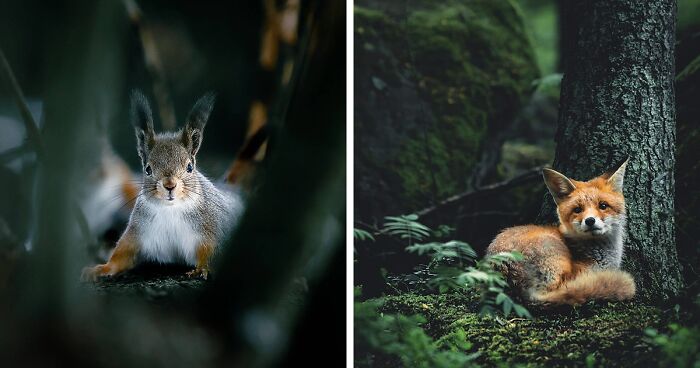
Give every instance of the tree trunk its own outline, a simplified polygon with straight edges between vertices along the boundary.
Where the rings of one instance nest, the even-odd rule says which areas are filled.
[[[557,144],[554,168],[577,180],[587,180],[602,173],[626,157],[630,157],[624,187],[628,216],[628,230],[623,267],[634,275],[640,296],[646,300],[663,300],[676,295],[682,285],[674,238],[675,97],[674,92],[674,55],[676,4],[674,0],[580,0],[566,3],[568,14],[576,14],[576,31],[567,33],[570,37],[564,57],[566,70],[562,82],[559,123],[555,139]],[[539,219],[546,222],[554,219],[554,202],[547,197]]]

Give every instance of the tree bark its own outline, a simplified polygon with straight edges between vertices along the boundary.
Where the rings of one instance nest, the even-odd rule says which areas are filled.
[[[568,46],[564,48],[565,72],[562,82],[559,122],[555,140],[557,144],[554,168],[574,179],[587,180],[602,173],[629,155],[624,187],[628,217],[628,230],[623,267],[634,275],[639,295],[646,300],[665,300],[677,294],[682,285],[674,237],[675,96],[674,89],[674,56],[676,5],[674,0],[579,0],[566,3],[568,14],[576,14],[576,31],[568,33]],[[539,221],[554,221],[554,204],[551,198],[546,198]]]

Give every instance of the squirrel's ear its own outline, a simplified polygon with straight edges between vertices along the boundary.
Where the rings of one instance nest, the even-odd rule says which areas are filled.
[[[553,197],[556,203],[558,203],[576,189],[576,188],[572,181],[564,175],[556,171],[551,169],[545,168],[543,171],[543,176],[547,187],[549,191]]]
[[[139,90],[133,90],[131,94],[131,119],[135,129],[137,140],[137,149],[143,165],[145,166],[146,164],[148,152],[153,146],[155,142],[155,134],[153,126],[152,112],[147,99]]]
[[[607,181],[616,192],[622,193],[623,189],[624,179],[627,163],[629,162],[629,156],[627,159],[617,166],[617,168],[610,171],[604,175],[608,178]]]
[[[188,115],[185,126],[182,132],[182,141],[185,146],[193,156],[197,153],[202,141],[203,131],[210,114],[213,108],[215,100],[215,94],[211,92],[208,92],[197,101]]]

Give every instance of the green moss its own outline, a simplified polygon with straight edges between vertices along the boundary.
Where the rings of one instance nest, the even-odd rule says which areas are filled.
[[[633,303],[590,303],[575,309],[567,308],[555,311],[533,309],[534,320],[480,316],[477,312],[477,299],[475,295],[452,293],[454,294],[428,295],[407,294],[384,297],[381,309],[383,313],[420,314],[427,320],[423,327],[439,344],[450,339],[453,334],[464,334],[470,345],[466,352],[481,352],[478,362],[488,366],[499,365],[512,366],[518,364],[529,366],[553,365],[564,366],[586,366],[588,361],[597,366],[656,366],[661,358],[658,348],[644,338],[646,328],[666,326],[660,308]]]

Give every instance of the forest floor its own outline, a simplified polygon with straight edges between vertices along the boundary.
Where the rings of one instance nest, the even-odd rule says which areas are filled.
[[[635,302],[591,303],[575,308],[568,307],[555,310],[541,310],[530,308],[533,319],[479,315],[479,297],[463,292],[421,295],[411,293],[382,297],[379,312],[387,314],[422,315],[426,321],[421,327],[439,345],[441,340],[460,330],[466,334],[466,340],[471,343],[471,350],[465,353],[478,353],[475,363],[487,366],[583,366],[587,367],[612,366],[665,366],[664,355],[649,336],[649,329],[668,330],[669,322],[678,318],[678,310],[668,310]],[[379,354],[369,357],[375,367],[401,366],[398,358]]]
[[[204,287],[207,281],[200,278],[193,278],[186,275],[190,268],[184,266],[143,264],[126,273],[113,277],[100,279],[94,283],[85,284],[99,295],[119,296],[136,297],[155,304],[169,304],[176,298],[189,294]]]

